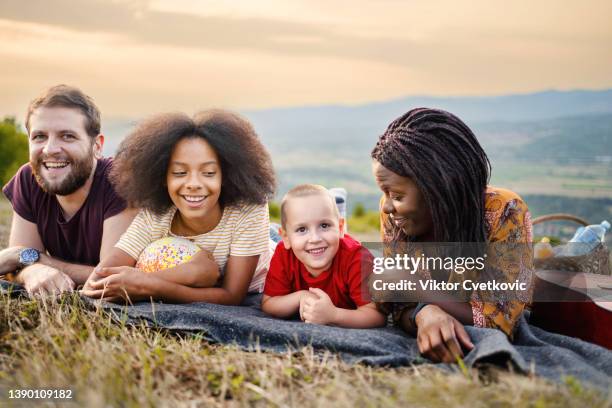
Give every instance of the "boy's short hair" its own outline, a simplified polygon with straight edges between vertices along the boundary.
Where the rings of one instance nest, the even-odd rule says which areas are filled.
[[[62,84],[54,86],[48,89],[39,96],[30,102],[26,114],[25,125],[29,135],[30,131],[30,117],[35,110],[41,107],[61,107],[77,109],[86,117],[85,128],[90,137],[94,138],[100,134],[101,124],[100,113],[92,98],[85,94],[78,88]]]
[[[281,224],[283,228],[285,228],[287,220],[285,208],[288,201],[292,198],[303,197],[313,195],[323,195],[328,197],[331,201],[333,209],[334,215],[340,219],[340,215],[333,194],[329,190],[323,186],[315,184],[301,184],[294,187],[287,192],[282,199],[280,207],[281,219]]]

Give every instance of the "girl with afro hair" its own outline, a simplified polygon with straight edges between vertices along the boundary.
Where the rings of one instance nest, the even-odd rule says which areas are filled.
[[[141,210],[108,256],[95,269],[82,291],[85,295],[110,301],[155,299],[173,303],[204,302],[236,305],[241,303],[248,292],[261,292],[270,255],[268,200],[274,193],[275,177],[270,157],[248,121],[228,111],[213,110],[200,113],[192,117],[178,113],[157,115],[143,122],[121,143],[114,162],[112,177],[118,192],[133,207]],[[171,268],[147,273],[135,267],[139,257],[148,245],[164,237],[182,237],[194,243],[201,249],[190,260]]]

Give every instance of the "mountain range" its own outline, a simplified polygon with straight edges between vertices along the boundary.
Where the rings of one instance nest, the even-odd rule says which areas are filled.
[[[378,137],[392,120],[414,107],[433,107],[448,110],[461,118],[472,128],[490,157],[493,167],[492,183],[513,189],[524,195],[551,197],[564,197],[564,201],[592,199],[605,201],[592,203],[591,208],[602,207],[603,215],[612,214],[612,98],[612,89],[600,90],[546,91],[526,94],[474,97],[440,97],[414,96],[394,100],[357,105],[329,105],[241,111],[253,124],[262,141],[271,153],[279,181],[278,197],[294,184],[306,182],[320,183],[329,186],[343,185],[349,192],[349,205],[358,201],[364,203],[367,208],[374,208],[379,194],[370,172],[369,154]],[[138,119],[111,119],[105,121],[103,130],[107,136],[105,154],[112,155],[123,137],[127,134]],[[549,199],[537,199],[538,203]],[[577,212],[574,207],[567,210]]]

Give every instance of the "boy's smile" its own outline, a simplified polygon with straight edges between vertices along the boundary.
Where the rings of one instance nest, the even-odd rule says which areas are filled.
[[[330,269],[339,247],[339,242],[343,234],[343,226],[344,220],[339,218],[334,208],[335,204],[330,196],[323,194],[312,194],[307,196],[291,198],[286,205],[286,224],[281,233],[285,247],[291,249],[300,262],[304,265],[311,275],[316,276]]]

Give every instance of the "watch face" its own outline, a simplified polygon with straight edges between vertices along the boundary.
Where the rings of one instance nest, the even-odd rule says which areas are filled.
[[[36,249],[30,248],[28,248],[21,251],[20,256],[20,262],[25,265],[29,265],[35,263],[39,258],[39,253]]]

